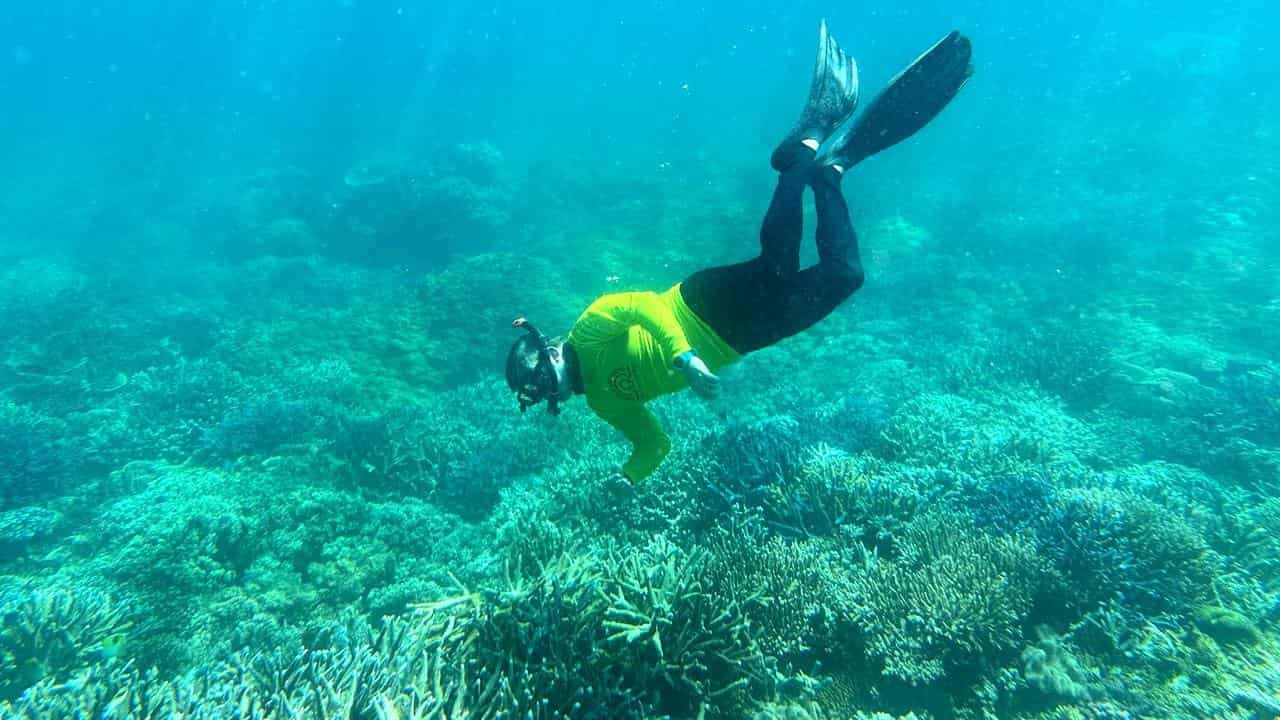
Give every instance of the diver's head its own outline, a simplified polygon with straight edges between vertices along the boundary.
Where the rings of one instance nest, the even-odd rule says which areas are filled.
[[[573,383],[565,352],[565,345],[562,339],[552,339],[545,336],[523,318],[519,318],[513,323],[513,327],[524,330],[525,334],[515,341],[508,354],[506,365],[506,378],[509,386],[516,394],[522,412],[528,408],[546,400],[548,404],[548,412],[554,415],[559,414],[559,403],[569,398],[573,393]]]

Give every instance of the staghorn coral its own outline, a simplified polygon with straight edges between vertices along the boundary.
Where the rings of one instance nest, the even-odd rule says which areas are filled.
[[[1107,338],[1101,330],[1104,326],[1092,319],[1071,317],[1054,319],[1002,335],[991,352],[989,363],[994,366],[993,374],[1007,373],[1018,380],[1034,384],[1061,397],[1072,407],[1092,407],[1101,402],[1112,367]]]
[[[771,485],[791,475],[798,465],[804,443],[799,422],[788,416],[776,416],[749,423],[734,424],[712,439],[712,452],[719,468],[718,476],[707,486],[730,506],[736,504],[757,505]]]
[[[1216,525],[1218,517],[1205,503],[1220,507],[1222,502],[1192,483],[1205,481],[1197,472],[1161,463],[1127,468],[1114,476],[1036,472],[1005,476],[984,483],[959,499],[971,512],[979,525],[1001,532],[1026,534],[1065,584],[1054,603],[1072,608],[1077,617],[1110,600],[1123,597],[1125,603],[1143,611],[1185,613],[1212,589],[1212,580],[1221,570],[1222,558],[1209,547],[1203,530],[1192,523],[1198,518]],[[1127,488],[1139,489],[1161,499],[1159,503]]]
[[[836,642],[835,626],[840,610],[836,578],[831,572],[835,551],[829,541],[815,540],[790,541],[776,536],[770,537],[757,519],[749,519],[737,526],[721,527],[717,535],[709,544],[710,553],[705,572],[709,588],[726,602],[740,602],[743,614],[759,634],[759,645],[765,654],[796,666],[811,667],[817,658],[831,653]]]
[[[956,395],[923,395],[903,404],[889,421],[882,435],[883,449],[888,458],[906,464],[941,467],[986,477],[1022,472],[1046,466],[1061,469],[1083,469],[1099,453],[1099,444],[1086,425],[1068,415],[1054,403],[1037,397],[1011,398],[997,405],[979,402]]]
[[[912,686],[929,685],[958,670],[1000,662],[1022,645],[1022,625],[1030,612],[1032,599],[1043,579],[1043,569],[1031,549],[1020,541],[983,534],[955,517],[924,514],[906,528],[898,544],[899,556],[896,560],[870,560],[863,571],[849,577],[853,621],[864,638],[868,654],[880,663],[883,676]]]
[[[1029,532],[1046,511],[1058,499],[1058,487],[1051,475],[1042,471],[997,476],[979,485],[959,497],[961,503],[969,512],[978,526],[991,529],[1002,534]]]
[[[1270,590],[1280,591],[1280,498],[1270,498],[1248,508],[1235,524],[1231,547],[1235,560],[1241,564]]]
[[[444,387],[491,379],[494,359],[503,356],[514,338],[502,332],[476,334],[476,328],[506,330],[514,318],[528,313],[540,328],[549,333],[566,332],[592,298],[598,279],[584,292],[566,291],[565,268],[544,258],[521,253],[486,253],[459,257],[446,268],[424,277],[416,292],[418,306],[414,308],[414,326],[423,329],[440,350],[427,357],[443,375]],[[520,293],[511,293],[511,282],[519,280]],[[460,317],[470,318],[468,323],[458,323]]]
[[[1123,490],[1077,488],[1062,490],[1053,506],[1035,524],[1036,545],[1042,554],[1061,573],[1067,584],[1069,604],[1087,610],[1113,598],[1123,598],[1125,603],[1144,611],[1186,613],[1194,602],[1210,592],[1212,579],[1220,567],[1220,558],[1209,549],[1202,535],[1180,518],[1169,513],[1155,503]]]
[[[81,572],[122,589],[148,618],[148,632],[137,637],[137,657],[168,670],[193,664],[204,656],[220,657],[231,651],[241,622],[263,625],[262,608],[304,608],[309,613],[323,612],[315,603],[286,599],[290,594],[305,599],[307,589],[282,581],[288,573],[270,572],[271,582],[263,582],[272,554],[304,569],[311,556],[291,556],[291,541],[305,530],[289,525],[289,532],[279,527],[304,511],[300,506],[309,493],[294,492],[282,479],[290,476],[285,466],[277,474],[217,471],[192,466],[170,466],[157,463],[133,466],[119,484],[132,486],[133,492],[103,508],[82,536],[95,550]],[[313,521],[300,541],[319,557],[332,526]],[[301,622],[306,616],[277,616],[274,626]],[[330,520],[344,511],[336,503],[320,516]],[[269,592],[245,598],[245,588],[264,589]],[[312,499],[329,499],[317,490]]]
[[[718,657],[728,659],[737,634],[721,635],[726,628],[722,614],[660,617],[663,608],[682,610],[695,572],[665,564],[676,573],[668,578],[638,571],[623,559],[601,563],[565,557],[528,581],[513,579],[507,590],[496,594],[471,592],[418,606],[415,615],[386,619],[375,632],[359,623],[331,634],[339,642],[323,650],[304,650],[294,655],[244,652],[171,681],[129,663],[96,663],[62,682],[40,681],[9,705],[0,705],[6,717],[40,720],[68,717],[128,717],[137,720],[198,716],[252,719],[321,718],[444,720],[462,718],[529,717],[566,720],[584,717],[639,718],[652,716],[660,707],[690,703],[712,709],[727,707],[740,685],[734,682],[718,689],[707,685]],[[627,653],[654,647],[653,633],[637,646],[625,638],[608,639],[601,621],[633,589],[650,594],[652,604],[633,594],[627,603],[632,612],[653,611],[651,628],[667,637],[663,653],[651,668],[628,663]],[[693,693],[678,699],[644,690],[661,678],[670,681],[667,691]],[[671,549],[658,542],[651,552],[666,553]],[[601,589],[597,584],[610,576],[613,584]],[[612,602],[600,592],[604,589],[616,593]]]
[[[915,513],[917,509],[955,484],[955,474],[937,471],[922,471],[896,464],[881,462],[868,455],[851,456],[822,444],[804,450],[796,472],[780,479],[768,488],[762,500],[766,519],[772,527],[798,535],[831,535],[843,530],[855,534],[869,547],[885,545]]]
[[[3,624],[0,628],[0,700],[12,700],[29,687],[43,681],[65,681],[72,673],[105,658],[112,657],[123,642],[122,636],[132,625],[127,608],[96,591],[63,589],[51,591],[39,590],[10,593],[0,599],[0,609]]]
[[[621,554],[617,548],[571,550],[541,562],[536,568],[510,567],[504,584],[417,606],[420,613],[464,640],[477,664],[505,672],[512,699],[522,707],[537,708],[540,717],[583,717],[638,718],[651,714],[707,712],[709,717],[723,716],[728,710],[749,704],[753,694],[768,687],[772,677],[750,625],[737,603],[715,594],[705,585],[706,553],[684,551],[660,536],[636,552]]]
[[[342,415],[327,431],[327,454],[334,459],[335,468],[370,493],[391,499],[410,495],[429,499],[434,503],[471,521],[486,517],[498,503],[502,492],[518,478],[547,468],[562,458],[546,453],[545,446],[579,447],[586,432],[600,432],[582,415],[547,424],[507,422],[511,409],[500,383],[482,383],[439,394],[428,402],[403,403],[373,416]]]
[[[829,443],[847,452],[856,453],[873,448],[879,441],[879,436],[892,414],[892,408],[883,396],[866,391],[841,394],[836,400],[824,403],[798,416],[801,423],[812,430],[819,440]]]
[[[271,397],[254,400],[234,408],[225,413],[220,422],[204,434],[203,445],[216,459],[233,460],[245,454],[270,455],[283,445],[301,443],[317,428],[321,408],[316,403]]]
[[[751,720],[822,720],[833,717],[846,717],[850,720],[924,720],[927,716],[922,717],[910,712],[903,715],[895,715],[879,712],[870,712],[862,710],[853,711],[852,714],[844,713],[837,715],[829,713],[818,702],[805,703],[771,704],[761,709],[751,716]]]
[[[259,379],[248,378],[221,362],[203,358],[188,360],[180,357],[175,364],[146,368],[128,375],[126,384],[92,411],[74,415],[67,419],[70,430],[84,439],[88,459],[98,467],[117,469],[139,459],[181,461],[203,446],[207,433],[201,429],[215,427],[234,406],[244,403],[248,397],[258,392]]]
[[[772,676],[738,599],[714,595],[704,584],[706,555],[698,552],[687,553],[660,536],[638,553],[613,559],[609,606],[605,613],[606,641],[621,649],[622,670],[636,686],[654,689],[661,711],[683,713],[723,710],[745,702],[752,692],[768,684]]]
[[[510,696],[502,673],[473,668],[461,637],[433,620],[388,619],[375,633],[363,632],[340,646],[291,655],[243,653],[175,680],[165,680],[153,671],[142,671],[132,663],[91,666],[65,683],[44,682],[32,688],[7,710],[6,716],[24,720],[51,720],[68,717],[129,718],[133,720],[158,720],[177,717],[239,718],[243,720],[284,720],[288,718],[323,718],[433,720],[464,717],[493,718],[520,708]]]
[[[1252,364],[1229,362],[1222,376],[1222,385],[1225,407],[1217,413],[1217,419],[1232,434],[1274,447],[1280,440],[1280,366],[1273,363]]]
[[[131,720],[166,720],[176,717],[191,717],[202,711],[209,717],[225,716],[209,698],[197,693],[192,693],[161,678],[155,670],[143,672],[131,662],[124,664],[95,664],[76,673],[65,682],[44,681],[32,687],[13,703],[0,704],[5,717],[17,720],[60,720],[64,718],[127,718]]]

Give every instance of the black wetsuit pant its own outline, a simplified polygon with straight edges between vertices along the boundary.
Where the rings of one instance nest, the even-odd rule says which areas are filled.
[[[680,285],[685,303],[731,347],[743,354],[764,348],[806,329],[828,315],[862,285],[864,276],[856,236],[840,186],[840,175],[830,168],[816,168],[810,156],[782,171],[760,233],[761,255],[743,263],[710,268],[694,273]],[[801,271],[799,255],[802,236],[803,193],[807,185],[814,189],[817,220],[816,238],[819,262]]]

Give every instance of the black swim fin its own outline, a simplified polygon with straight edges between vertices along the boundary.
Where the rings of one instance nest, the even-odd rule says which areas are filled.
[[[818,162],[822,165],[836,165],[849,168],[866,158],[906,139],[927,125],[957,94],[973,73],[971,42],[957,31],[952,31],[920,56],[889,83],[858,117],[844,123],[819,151]]]
[[[824,19],[820,24],[817,57],[808,98],[799,119],[788,134],[779,144],[771,156],[771,165],[780,172],[792,164],[796,158],[811,152],[800,147],[801,142],[810,141],[816,147],[826,140],[843,120],[852,114],[858,103],[858,72],[856,63],[829,33]]]

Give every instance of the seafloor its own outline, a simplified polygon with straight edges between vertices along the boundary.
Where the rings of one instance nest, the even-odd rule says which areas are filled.
[[[683,395],[655,403],[676,445],[664,467],[628,497],[604,489],[627,447],[576,401],[557,419],[519,412],[499,373],[515,315],[527,314],[549,329],[565,328],[595,295],[624,288],[663,289],[703,263],[741,259],[750,252],[769,187],[768,168],[664,167],[647,174],[543,166],[527,177],[508,170],[497,147],[483,143],[333,177],[269,167],[130,220],[128,238],[60,251],[11,250],[0,272],[0,588],[0,715],[19,718],[1038,718],[1273,718],[1280,713],[1280,251],[1275,235],[1279,142],[1264,133],[1234,162],[1212,152],[1172,159],[1158,172],[1116,172],[1086,146],[1049,175],[1043,162],[1003,169],[963,192],[913,192],[909,186],[848,180],[869,277],[857,298],[812,331],[748,358],[724,373],[725,397],[711,406]]]

